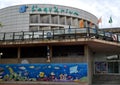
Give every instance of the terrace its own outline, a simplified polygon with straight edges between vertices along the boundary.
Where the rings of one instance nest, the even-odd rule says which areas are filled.
[[[0,42],[6,42],[11,41],[9,42],[20,41],[18,42],[23,41],[39,41],[54,40],[60,40],[73,39],[88,38],[92,38],[108,41],[113,42],[120,43],[120,36],[119,34],[115,34],[111,32],[105,32],[105,31],[93,28],[80,28],[82,29],[78,28],[67,28],[65,29],[58,29],[46,30],[32,31],[16,32],[6,32],[6,33],[4,32],[0,33]]]

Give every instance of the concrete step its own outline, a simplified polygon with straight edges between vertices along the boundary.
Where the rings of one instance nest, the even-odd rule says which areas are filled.
[[[120,84],[91,84],[94,85],[120,85]]]
[[[112,81],[94,81],[93,84],[99,84],[97,85],[102,84],[114,84],[112,85],[116,84],[119,84],[120,85],[120,81],[114,81],[116,80]]]

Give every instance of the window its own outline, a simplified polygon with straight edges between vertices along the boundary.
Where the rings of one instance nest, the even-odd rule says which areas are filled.
[[[119,73],[119,66],[118,62],[108,62],[108,73]]]
[[[95,73],[101,73],[99,74],[108,73],[120,73],[119,69],[120,71],[120,64],[117,60],[116,62],[114,61],[107,61],[109,62],[102,61],[104,62],[101,61],[99,62],[95,62]]]
[[[70,46],[53,46],[53,57],[74,57],[83,56],[84,54],[84,46],[80,45],[74,45]]]
[[[107,65],[106,62],[95,62],[95,73],[106,73],[107,69]]]
[[[38,15],[30,15],[30,23],[38,23]]]

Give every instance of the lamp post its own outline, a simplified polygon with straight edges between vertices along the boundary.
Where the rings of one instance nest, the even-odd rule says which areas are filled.
[[[1,61],[1,57],[3,54],[1,51],[0,56],[0,61]],[[1,63],[2,62],[0,62],[0,63]]]

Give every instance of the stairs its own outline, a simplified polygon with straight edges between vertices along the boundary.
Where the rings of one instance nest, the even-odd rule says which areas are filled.
[[[94,75],[93,78],[93,85],[120,85],[120,75],[109,75],[105,74],[107,75]]]

